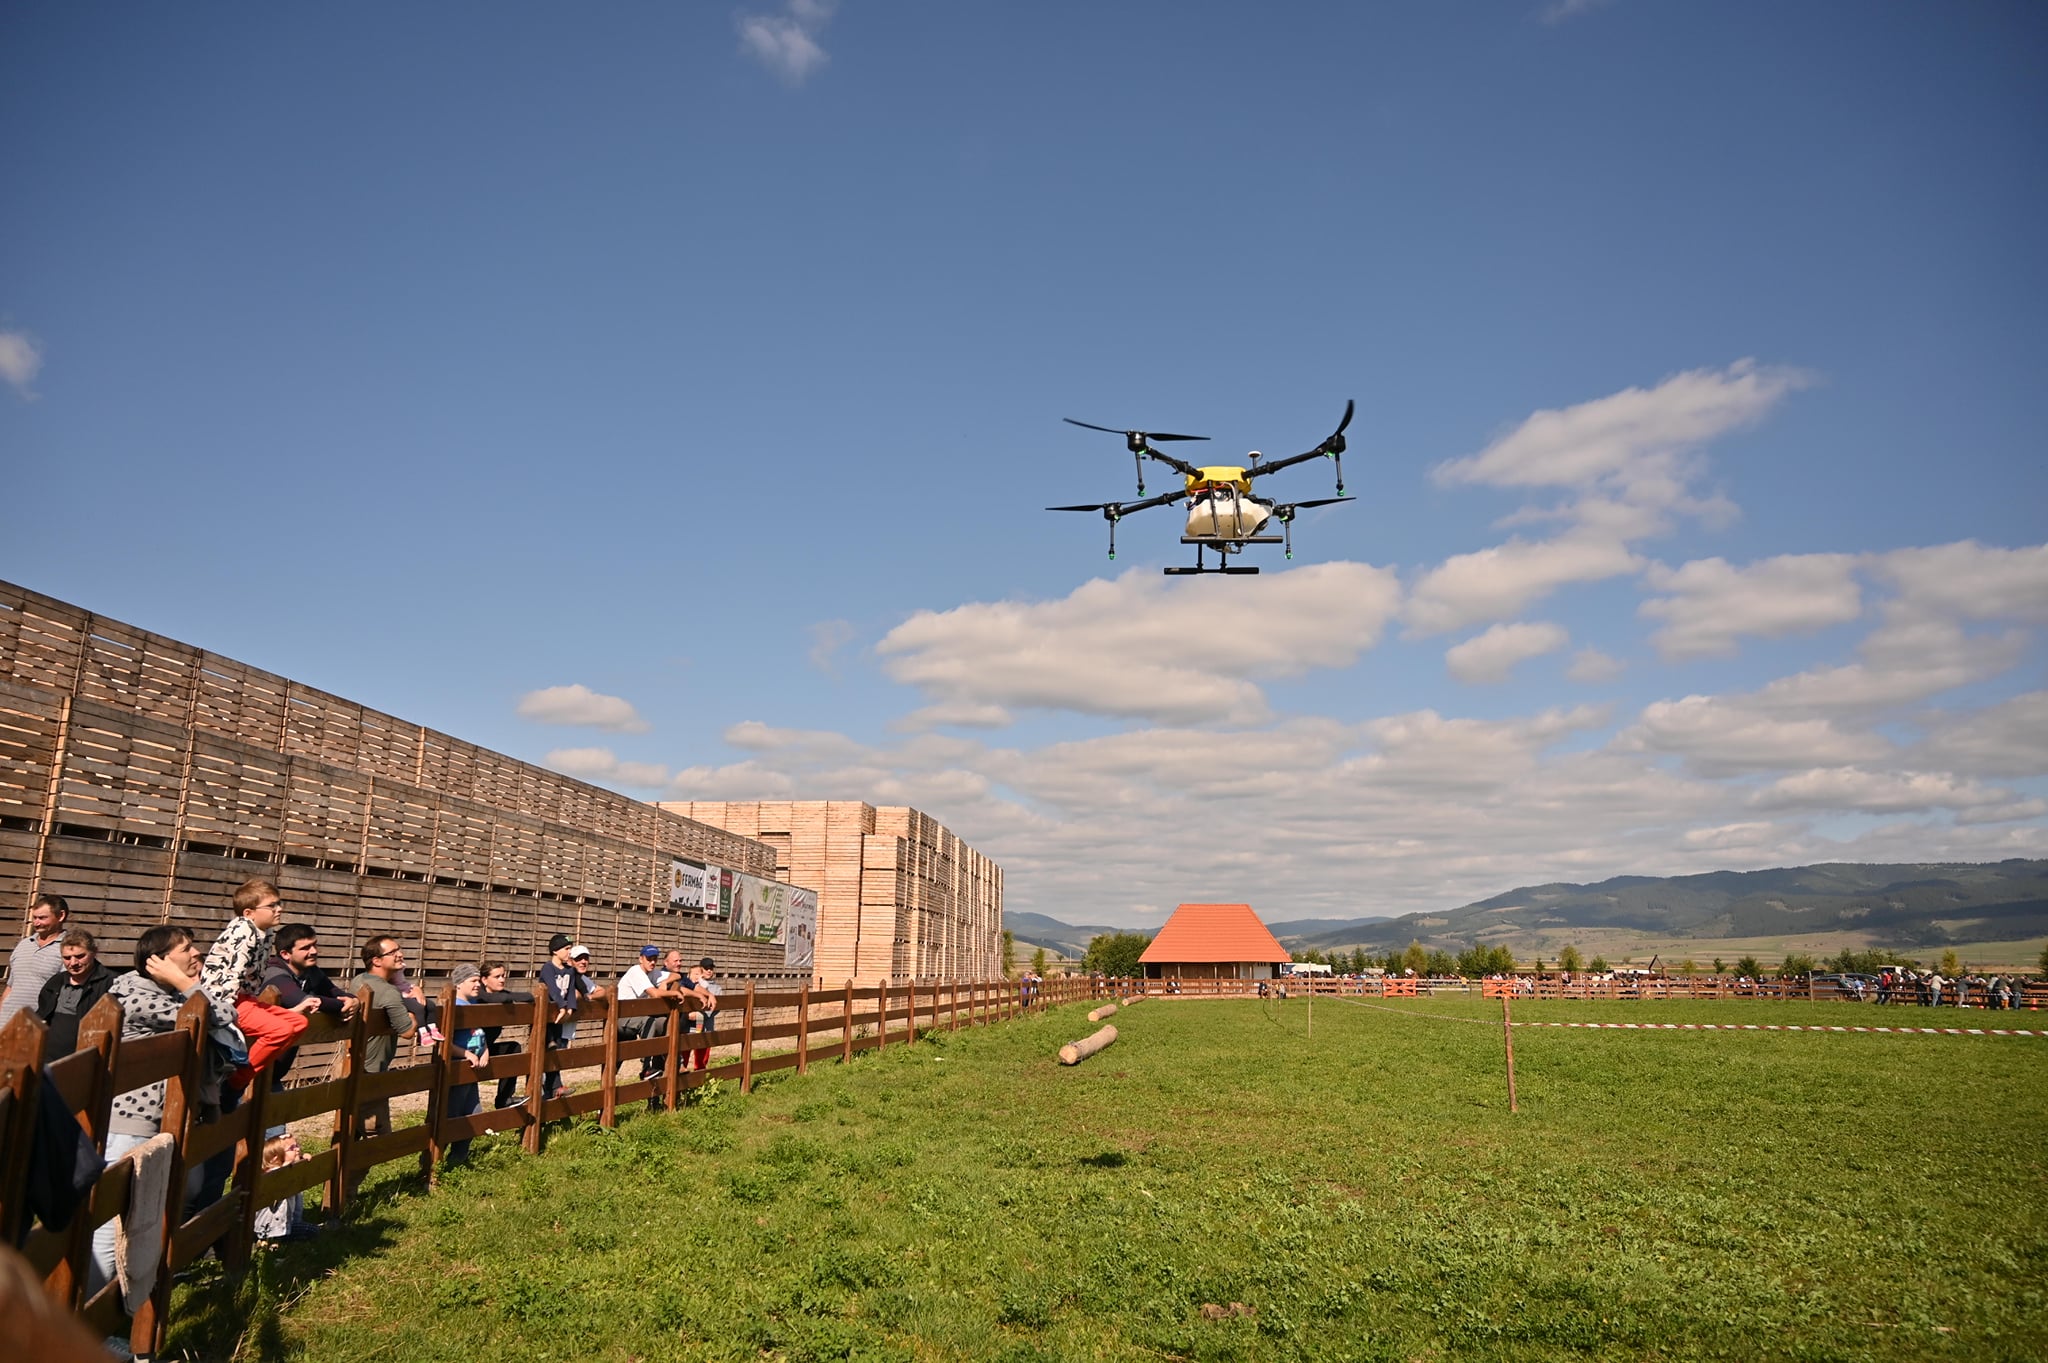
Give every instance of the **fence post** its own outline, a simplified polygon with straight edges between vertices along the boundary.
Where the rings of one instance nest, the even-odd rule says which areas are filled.
[[[185,1154],[196,1122],[196,1093],[202,1074],[209,1005],[205,995],[196,993],[180,1008],[175,1030],[187,1039],[180,1072],[168,1079],[160,1131],[173,1133],[159,1274],[149,1298],[136,1313],[129,1338],[146,1346],[137,1353],[159,1354],[164,1348],[175,1265],[172,1260],[176,1234],[183,1219],[186,1172]]]
[[[339,1217],[352,1192],[348,1168],[356,1139],[359,1122],[358,1096],[368,1029],[373,1010],[371,994],[367,986],[356,993],[357,1008],[352,1019],[343,1058],[343,1085],[332,1142],[336,1155],[334,1172],[330,1179],[326,1210],[329,1217]]]
[[[877,1051],[886,1048],[889,1020],[889,978],[885,977],[878,983],[878,1016]]]
[[[268,1067],[253,1074],[244,1103],[246,1130],[240,1155],[232,1170],[231,1187],[242,1199],[235,1225],[229,1230],[222,1256],[225,1266],[238,1271],[246,1266],[254,1243],[254,1221],[260,1208],[256,1200],[256,1184],[262,1173],[263,1151],[267,1126],[264,1117],[270,1090],[270,1073]]]
[[[434,1183],[443,1149],[441,1138],[441,1125],[446,1115],[449,1085],[448,1080],[452,1071],[454,1040],[457,1030],[454,1019],[456,1006],[454,986],[450,984],[444,990],[439,1001],[443,1038],[434,1048],[430,1062],[435,1068],[435,1080],[429,1092],[429,1102],[426,1120],[428,1132],[427,1150],[423,1153],[424,1171],[430,1186]]]
[[[541,1108],[546,1073],[548,1028],[552,1009],[545,982],[538,982],[534,1000],[534,1019],[530,1026],[529,1046],[530,1056],[527,1092],[525,1101],[526,1117],[522,1138],[523,1148],[530,1154],[540,1153],[542,1131]]]
[[[809,1006],[810,990],[808,980],[798,987],[797,1022],[797,1041],[798,1045],[796,1067],[799,1076],[808,1073]]]
[[[603,1000],[604,1050],[604,1070],[601,1082],[600,1126],[612,1129],[616,1124],[616,1082],[619,1064],[618,1054],[619,1040],[619,1001],[615,985],[606,992]]]
[[[755,1000],[756,984],[751,978],[746,984],[744,998],[745,1014],[742,1027],[740,1063],[741,1067],[740,1086],[742,1094],[750,1092],[751,1084],[753,1049],[753,1040],[756,1012]]]
[[[842,1063],[850,1063],[853,1054],[854,1024],[853,1018],[854,1008],[854,983],[850,978],[845,982],[842,1022]]]
[[[959,1024],[959,997],[960,981],[956,978],[948,982],[947,1028],[949,1032],[957,1032]]]
[[[906,1044],[914,1044],[917,1037],[917,995],[914,977],[906,982]]]
[[[663,1083],[663,1101],[666,1110],[674,1111],[679,1100],[680,1070],[683,1060],[682,1033],[688,1022],[688,1010],[684,1000],[678,997],[668,1000],[669,1015],[666,1038],[667,1044]]]
[[[80,1022],[78,1051],[95,1051],[98,1055],[91,1088],[83,1115],[89,1132],[103,1160],[113,1097],[113,1077],[119,1059],[121,1012],[118,1003],[102,997]],[[53,1274],[46,1285],[52,1294],[72,1309],[82,1302],[91,1250],[92,1231],[86,1226],[90,1198],[75,1213],[63,1274],[68,1274],[68,1284]]]

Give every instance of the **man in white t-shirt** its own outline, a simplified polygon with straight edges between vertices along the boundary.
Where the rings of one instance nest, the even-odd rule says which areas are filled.
[[[62,971],[61,940],[65,934],[69,908],[61,896],[44,892],[36,898],[30,916],[31,931],[13,949],[9,959],[6,990],[0,997],[0,1026],[4,1026],[14,1013],[25,1009],[32,1012],[38,1007],[40,993],[47,981]]]

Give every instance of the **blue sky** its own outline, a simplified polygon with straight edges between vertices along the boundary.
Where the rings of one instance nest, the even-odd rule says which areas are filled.
[[[28,2],[0,13],[0,458],[10,516],[0,576],[644,798],[854,798],[919,804],[1005,865],[1010,905],[1084,922],[1151,923],[1181,900],[1247,899],[1273,919],[1446,908],[1523,883],[1813,862],[2047,856],[2048,388],[2045,16],[2034,4],[1807,6],[1717,3],[1045,4],[763,2],[581,9],[529,5],[103,10]],[[1357,503],[1302,515],[1291,568],[1269,550],[1259,578],[1163,579],[1184,556],[1172,510],[1130,518],[1108,563],[1101,520],[1040,509],[1133,495],[1122,443],[1058,419],[1209,433],[1216,460],[1310,449],[1357,399],[1344,474]],[[1276,475],[1266,492],[1329,496],[1320,463]]]

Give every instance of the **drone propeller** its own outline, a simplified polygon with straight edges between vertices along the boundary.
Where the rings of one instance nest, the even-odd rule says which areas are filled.
[[[1346,410],[1335,431],[1315,448],[1299,455],[1255,465],[1251,471],[1254,475],[1271,473],[1319,457],[1330,457],[1336,464],[1336,491],[1341,494],[1343,490],[1341,455],[1348,446],[1344,433],[1355,413],[1355,401],[1347,400]]]
[[[1134,456],[1137,479],[1137,491],[1141,497],[1145,490],[1142,472],[1143,458],[1147,456],[1166,464],[1185,477],[1197,476],[1197,468],[1188,462],[1150,448],[1150,441],[1207,441],[1210,437],[1193,435],[1164,433],[1151,433],[1134,430],[1118,430],[1063,417],[1067,423],[1088,429],[1126,436],[1126,447]]]
[[[1140,501],[1126,503],[1118,502],[1052,507],[1045,508],[1050,511],[1075,512],[1099,512],[1109,524],[1109,559],[1115,560],[1115,535],[1117,522],[1127,514],[1179,501],[1187,495],[1184,491],[1174,491]]]
[[[1339,496],[1331,498],[1315,499],[1280,505],[1273,508],[1273,517],[1282,523],[1286,559],[1292,559],[1291,538],[1292,522],[1300,510],[1356,500],[1350,496]]]

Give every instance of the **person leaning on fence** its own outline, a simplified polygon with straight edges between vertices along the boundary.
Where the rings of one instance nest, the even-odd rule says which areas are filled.
[[[397,1041],[415,1031],[415,1023],[393,979],[405,966],[404,952],[395,938],[380,935],[365,942],[360,953],[366,970],[351,981],[351,992],[370,991],[372,1008],[383,1013],[390,1026],[390,1033],[369,1037],[364,1046],[363,1072],[378,1073],[388,1070],[396,1054]],[[379,1136],[391,1131],[389,1099],[377,1099],[362,1103],[357,1114],[366,1133],[373,1124]]]
[[[305,924],[287,924],[277,931],[273,953],[260,983],[266,989],[276,989],[281,1007],[301,1011],[309,999],[318,1012],[343,1022],[353,1018],[358,1003],[354,996],[341,993],[327,973],[318,966],[319,944],[315,928]],[[286,1076],[295,1061],[298,1048],[294,1046],[280,1053],[274,1061],[271,1080],[273,1090],[281,1089]]]
[[[656,982],[662,974],[659,964],[661,952],[657,946],[647,945],[641,949],[638,960],[622,974],[617,983],[617,997],[621,1003],[670,995]],[[636,1041],[666,1034],[666,1018],[659,1016],[621,1018],[617,1033],[622,1041]],[[658,1071],[653,1057],[643,1057],[640,1062],[640,1078],[644,1079]]]
[[[31,907],[29,932],[13,948],[9,960],[6,989],[0,996],[0,1027],[4,1027],[16,1012],[35,1009],[44,984],[62,970],[61,941],[68,926],[68,905],[60,895],[45,893],[37,896]]]
[[[566,934],[556,933],[549,940],[550,959],[538,970],[538,978],[549,1005],[549,1018],[544,1035],[544,1045],[550,1049],[565,1049],[573,1043],[575,1031],[573,1011],[578,1001],[577,973],[569,964],[569,954],[575,943]],[[543,1080],[541,1098],[554,1097],[564,1087],[560,1071],[548,1070]]]
[[[482,983],[477,1002],[489,1004],[531,1004],[533,1000],[530,993],[512,991],[508,989],[509,966],[506,962],[486,960],[480,964]],[[519,1053],[522,1048],[517,1042],[500,1040],[503,1026],[491,1026],[483,1029],[488,1055],[492,1057]],[[494,1109],[502,1109],[513,1105],[518,1078],[515,1074],[499,1078],[495,1096]]]
[[[467,1075],[467,1081],[450,1084],[445,1114],[450,1118],[468,1117],[480,1109],[480,1086],[474,1076],[475,1069],[489,1060],[489,1044],[484,1028],[463,1028],[454,1016],[446,1020],[452,1032],[454,1049],[450,1079],[459,1079]],[[475,965],[457,965],[451,975],[457,1014],[465,1007],[478,1004],[484,977]],[[451,1165],[467,1162],[471,1138],[462,1138],[449,1145],[446,1160]]]
[[[702,1035],[716,1032],[716,1018],[722,988],[716,977],[716,967],[713,958],[705,956],[691,973],[691,985],[697,997],[697,1029]],[[691,1050],[690,1067],[701,1071],[709,1068],[712,1047],[705,1045]]]
[[[262,1002],[257,996],[271,955],[284,904],[275,886],[265,880],[251,880],[238,887],[232,898],[235,915],[207,953],[201,983],[219,1018],[234,1022],[248,1042],[246,1061],[229,1075],[223,1094],[231,1101],[275,1056],[286,1050],[308,1024],[308,1015],[319,1007],[316,1001],[303,1001],[294,1009]]]
[[[96,939],[82,929],[71,929],[61,939],[62,970],[45,983],[34,1011],[48,1028],[44,1052],[46,1062],[68,1055],[77,1049],[79,1028],[83,1017],[104,996],[119,973],[98,959]]]
[[[199,987],[203,959],[190,933],[181,927],[162,925],[147,929],[136,942],[133,970],[116,976],[107,993],[122,1007],[122,1040],[132,1041],[173,1032],[180,1010],[192,996],[206,997]],[[161,1130],[168,1080],[160,1080],[116,1095],[112,1101],[103,1153],[109,1165],[157,1134]],[[96,1229],[93,1242],[93,1270],[86,1294],[97,1292],[115,1273],[116,1225],[110,1221]]]

